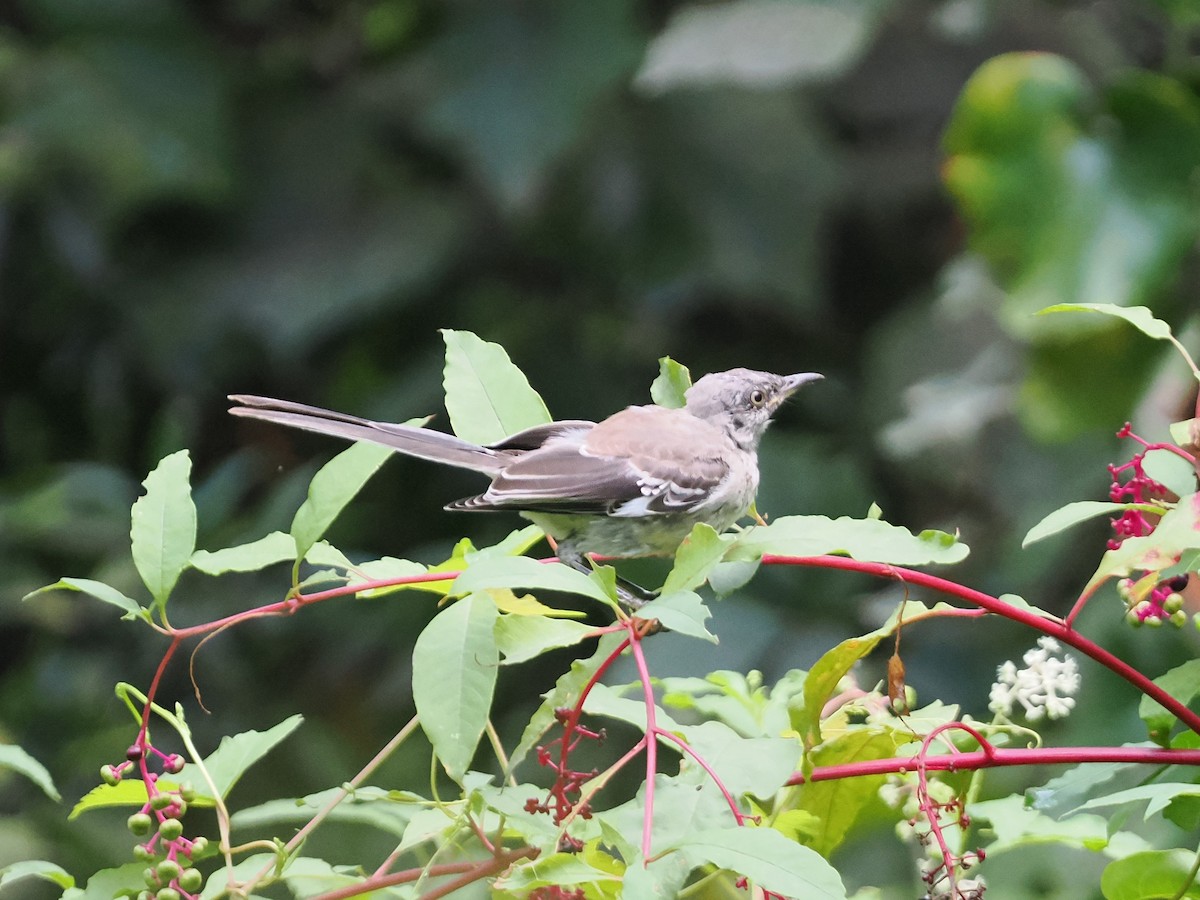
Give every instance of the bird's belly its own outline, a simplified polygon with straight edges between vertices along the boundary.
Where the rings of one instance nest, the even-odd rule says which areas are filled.
[[[632,517],[567,515],[537,512],[521,513],[559,542],[568,541],[573,548],[581,553],[612,557],[625,557],[651,555],[673,555],[697,523],[707,523],[719,532],[726,531],[744,512],[749,501],[743,504],[693,510],[683,513]]]

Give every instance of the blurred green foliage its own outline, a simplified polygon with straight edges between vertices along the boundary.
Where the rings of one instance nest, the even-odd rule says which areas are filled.
[[[1196,7],[1185,0],[939,0],[737,0],[731,3],[435,0],[16,0],[0,7],[0,706],[0,740],[18,743],[46,765],[69,803],[95,784],[97,768],[128,744],[127,723],[111,689],[118,678],[144,685],[161,650],[105,609],[62,594],[21,605],[20,596],[67,573],[133,589],[127,512],[147,471],[169,451],[192,450],[202,548],[285,528],[328,442],[234,422],[223,413],[225,393],[255,391],[398,421],[440,411],[440,327],[466,328],[505,345],[558,417],[597,417],[646,398],[661,355],[701,372],[738,365],[825,371],[828,382],[804,395],[765,440],[760,511],[861,515],[874,500],[894,523],[961,531],[975,551],[961,577],[1062,611],[1103,550],[1104,527],[1020,552],[1023,531],[1063,501],[1101,496],[1116,429],[1129,417],[1151,438],[1189,411],[1184,374],[1131,328],[1097,317],[1028,318],[1037,306],[1066,301],[1146,303],[1194,345],[1200,68],[1195,64]],[[200,739],[307,715],[302,751],[276,759],[260,790],[316,791],[350,774],[410,713],[410,641],[434,610],[407,598],[331,606],[224,634],[197,654],[194,671],[212,720],[195,724]],[[767,571],[717,610],[721,643],[704,668],[803,668],[848,633],[876,624],[875,586],[839,575]],[[484,544],[515,523],[441,513],[441,504],[477,486],[463,476],[396,459],[338,524],[339,547],[435,561],[465,532]],[[0,863],[36,855],[80,875],[125,857],[128,838],[99,819],[65,825],[65,810],[22,781],[0,781]],[[980,711],[1002,646],[1028,636],[979,624],[942,626],[905,635],[909,682],[924,694]],[[247,575],[235,594],[184,576],[176,606],[206,620],[277,597],[283,582]],[[1138,734],[1132,697],[1096,687],[1062,737],[1111,741]],[[1176,633],[1124,635],[1115,609],[1086,623],[1153,674],[1195,649]],[[858,877],[913,894],[911,866],[885,852]],[[1034,862],[1005,871],[1030,896],[1083,897],[1072,885],[1038,881]],[[662,639],[660,670],[695,674],[694,650]],[[183,665],[169,671],[164,697],[192,702]],[[553,672],[526,671],[521,696],[549,688]],[[391,779],[424,779],[398,762]]]

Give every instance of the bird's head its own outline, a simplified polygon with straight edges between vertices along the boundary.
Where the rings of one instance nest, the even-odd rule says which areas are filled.
[[[740,448],[751,450],[755,448],[775,412],[787,398],[804,384],[824,378],[820,373],[802,373],[784,376],[742,368],[722,372],[707,374],[686,391],[686,410],[693,415],[711,422],[725,430]]]

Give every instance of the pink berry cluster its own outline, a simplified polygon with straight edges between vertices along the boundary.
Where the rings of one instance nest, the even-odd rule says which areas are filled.
[[[1126,620],[1136,626],[1144,624],[1155,626],[1168,622],[1178,627],[1186,623],[1187,615],[1183,609],[1183,599],[1180,592],[1187,586],[1189,576],[1183,575],[1156,582],[1148,591],[1140,582],[1128,577],[1118,581],[1118,592],[1127,609]],[[1109,464],[1108,469],[1113,479],[1109,495],[1115,503],[1157,503],[1171,496],[1170,491],[1162,484],[1147,475],[1144,469],[1144,459],[1147,451],[1164,446],[1150,443],[1133,432],[1130,424],[1126,423],[1117,433],[1118,438],[1132,438],[1143,447],[1127,462],[1119,465]],[[1153,532],[1156,524],[1143,510],[1127,509],[1111,523],[1116,535],[1108,541],[1108,549],[1117,549],[1127,537],[1141,537]]]
[[[1151,503],[1160,501],[1170,493],[1165,486],[1148,476],[1144,469],[1144,460],[1147,450],[1153,446],[1134,434],[1130,424],[1126,423],[1117,433],[1118,438],[1130,437],[1142,444],[1143,449],[1136,454],[1127,462],[1119,465],[1109,464],[1108,469],[1113,479],[1109,494],[1111,500],[1118,503]],[[1129,509],[1113,520],[1112,526],[1116,536],[1108,541],[1108,549],[1116,549],[1125,538],[1145,536],[1153,531],[1154,525],[1141,510]],[[1121,478],[1126,473],[1131,473],[1123,483]]]
[[[115,785],[125,778],[138,773],[146,788],[148,799],[141,809],[127,819],[127,827],[134,836],[145,839],[134,847],[134,857],[148,864],[144,874],[146,889],[138,893],[138,900],[194,900],[203,885],[203,874],[192,866],[192,860],[205,851],[209,841],[204,837],[184,838],[182,819],[195,795],[194,789],[186,782],[177,788],[162,791],[158,786],[159,773],[150,770],[148,760],[156,758],[164,774],[177,775],[184,769],[184,758],[178,754],[165,754],[144,740],[129,746],[122,764],[102,766],[101,777],[106,784]]]

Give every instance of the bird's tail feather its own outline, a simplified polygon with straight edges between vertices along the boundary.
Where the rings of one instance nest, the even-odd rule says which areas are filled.
[[[387,446],[407,455],[492,475],[501,471],[511,457],[506,454],[477,445],[445,433],[409,425],[378,422],[303,404],[252,395],[230,395],[228,399],[237,404],[229,410],[232,415],[262,420],[350,440],[366,440]]]

